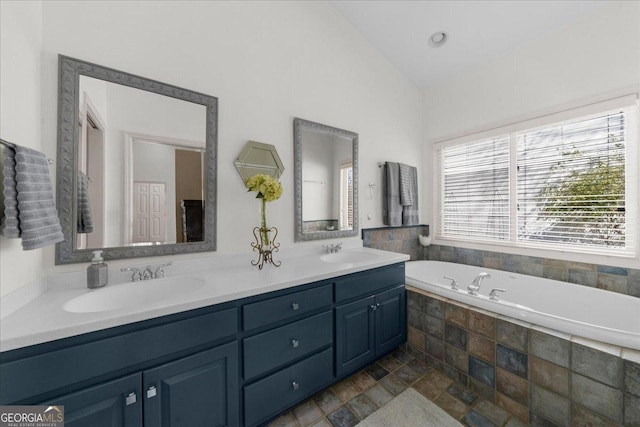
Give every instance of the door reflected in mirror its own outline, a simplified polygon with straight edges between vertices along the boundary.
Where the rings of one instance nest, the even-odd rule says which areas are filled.
[[[294,121],[294,142],[296,189],[296,240],[311,240],[344,237],[357,235],[358,229],[357,165],[358,135],[352,132],[297,118]]]
[[[75,249],[85,249],[172,244],[203,241],[204,231],[204,175],[206,124],[206,106],[85,76],[79,76],[79,137],[77,141],[77,224]]]

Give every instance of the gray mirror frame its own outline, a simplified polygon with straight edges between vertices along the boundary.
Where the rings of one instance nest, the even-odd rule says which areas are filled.
[[[104,259],[109,260],[211,251],[216,251],[217,141],[218,98],[160,82],[65,56],[59,54],[58,120],[57,181],[57,207],[65,240],[56,244],[55,265],[88,262],[93,258],[91,252],[99,248],[78,250],[74,249],[76,212],[73,202],[76,198],[76,172],[75,162],[78,133],[77,119],[79,115],[79,79],[82,75],[206,106],[206,155],[205,210],[204,224],[205,230],[204,241],[151,246],[102,248]]]
[[[358,141],[359,137],[357,133],[298,118],[294,118],[294,163],[295,185],[295,241],[306,241],[350,237],[358,235],[359,231],[358,188]],[[303,232],[303,226],[302,203],[303,199],[302,188],[302,134],[303,130],[309,130],[329,135],[351,139],[353,143],[353,229],[349,230],[341,230],[306,233]]]

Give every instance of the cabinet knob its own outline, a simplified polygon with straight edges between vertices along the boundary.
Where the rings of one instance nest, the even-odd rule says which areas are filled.
[[[294,391],[297,391],[299,388],[299,383],[297,381],[293,381],[292,383],[292,387]]]
[[[377,304],[372,304],[371,303],[370,308],[372,311],[376,311],[378,306]]]
[[[136,393],[134,392],[132,392],[128,394],[125,399],[125,404],[128,406],[136,403],[137,401]]]
[[[295,339],[294,338],[291,342],[292,347],[294,348],[298,348],[300,343],[299,342],[299,341]]]
[[[147,389],[146,393],[146,397],[149,398],[155,397],[157,395],[157,391],[155,386],[151,386]]]
[[[299,303],[295,302],[291,304],[292,311],[293,309],[294,311],[299,309]]]

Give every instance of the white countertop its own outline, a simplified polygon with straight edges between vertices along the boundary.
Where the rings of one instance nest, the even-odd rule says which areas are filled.
[[[408,255],[359,247],[345,249],[344,251],[358,251],[376,254],[374,259],[350,264],[325,262],[320,260],[322,249],[318,247],[284,251],[276,258],[283,262],[278,268],[267,264],[261,271],[249,263],[255,257],[250,254],[214,256],[179,261],[164,270],[167,278],[194,278],[203,281],[204,285],[196,291],[155,304],[139,308],[128,308],[89,313],[66,312],[62,307],[72,299],[93,292],[101,291],[86,288],[86,272],[63,273],[46,278],[44,286],[40,286],[35,297],[0,320],[0,351],[6,351],[140,321],[213,305],[327,279],[409,260]],[[129,275],[109,268],[110,283],[106,288],[118,286],[135,287],[138,283],[127,282]]]

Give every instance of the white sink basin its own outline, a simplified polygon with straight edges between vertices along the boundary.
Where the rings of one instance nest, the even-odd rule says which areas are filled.
[[[330,263],[339,263],[348,264],[365,262],[372,261],[380,257],[379,255],[370,252],[358,251],[344,251],[342,252],[327,254],[320,257],[322,261]]]
[[[90,313],[135,308],[144,308],[176,300],[196,291],[204,285],[203,280],[192,278],[163,278],[109,287],[88,293],[69,300],[63,307],[64,311],[76,313]]]

